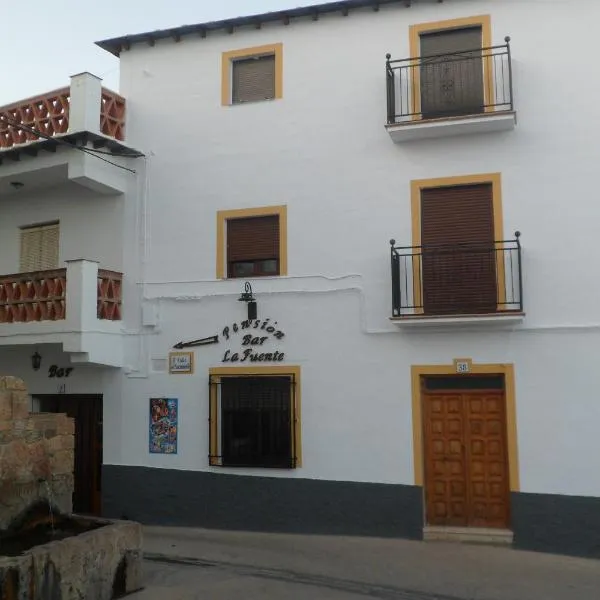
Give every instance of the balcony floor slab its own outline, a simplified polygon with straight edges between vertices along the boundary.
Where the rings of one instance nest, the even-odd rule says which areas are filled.
[[[465,328],[478,329],[491,328],[495,329],[512,328],[522,323],[525,317],[525,312],[510,311],[512,312],[503,312],[481,315],[445,315],[441,316],[415,315],[406,315],[398,317],[391,317],[390,320],[398,327],[404,330],[412,330],[442,328]]]
[[[386,128],[391,138],[394,143],[403,143],[421,140],[463,135],[488,133],[513,130],[516,125],[516,112],[486,113],[475,115],[427,120],[408,120],[387,125]]]

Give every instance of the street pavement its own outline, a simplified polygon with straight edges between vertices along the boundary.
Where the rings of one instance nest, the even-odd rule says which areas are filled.
[[[373,598],[389,600],[600,600],[600,561],[518,551],[508,548],[439,542],[416,542],[392,539],[310,536],[213,531],[205,530],[149,527],[144,529],[146,589],[131,596],[132,600],[219,600],[223,599],[354,600]]]

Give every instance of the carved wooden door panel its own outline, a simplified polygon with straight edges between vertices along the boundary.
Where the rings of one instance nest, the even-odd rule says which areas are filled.
[[[466,424],[466,455],[469,474],[469,526],[503,528],[509,525],[509,487],[507,462],[505,404],[503,393],[499,391],[471,391],[463,396]]]
[[[423,392],[425,471],[426,520],[429,525],[508,528],[510,518],[508,463],[507,456],[505,403],[503,391],[499,390],[437,391]]]
[[[432,525],[443,525],[466,526],[468,522],[467,476],[466,459],[463,446],[465,424],[462,394],[429,394],[425,395],[425,438],[426,508],[427,522]]]

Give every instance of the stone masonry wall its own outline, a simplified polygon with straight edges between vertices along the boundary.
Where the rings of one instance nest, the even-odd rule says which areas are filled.
[[[29,398],[24,382],[16,377],[0,376],[0,532],[7,529],[32,507],[41,501],[46,502],[50,499],[54,507],[67,514],[72,511],[74,452],[74,421],[63,414],[29,414]]]

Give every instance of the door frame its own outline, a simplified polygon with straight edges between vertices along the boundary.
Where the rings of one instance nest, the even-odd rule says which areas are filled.
[[[456,359],[451,365],[411,365],[412,404],[413,450],[414,484],[422,488],[425,495],[424,430],[421,381],[422,377],[431,375],[460,376],[457,370],[457,360],[461,362],[469,362],[471,371],[463,376],[476,375],[503,375],[505,383],[504,394],[506,421],[506,443],[509,477],[509,493],[520,491],[520,483],[518,451],[514,364],[476,364],[470,359]]]
[[[414,24],[409,27],[409,51],[412,65],[417,64],[417,60],[421,57],[420,38],[421,34],[425,34],[474,27],[481,27],[482,33],[482,49],[492,48],[491,16],[490,14],[432,22]],[[491,57],[482,57],[483,66],[484,98],[484,113],[493,112],[495,108],[488,104],[495,96]],[[414,100],[413,115],[410,120],[420,120],[421,104],[420,73],[419,68],[413,68],[410,87],[411,91],[411,96]]]

